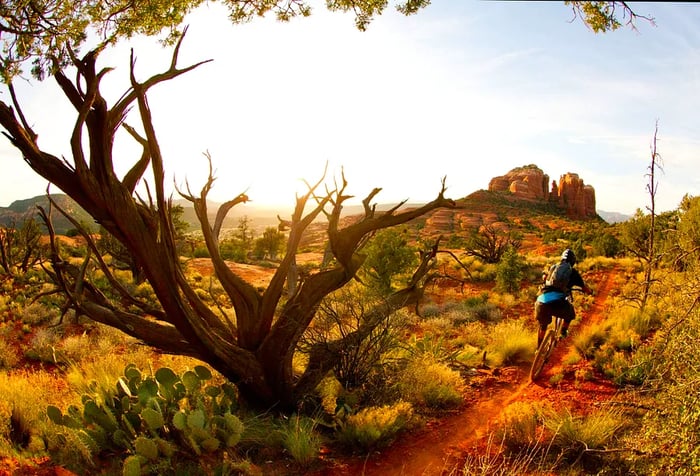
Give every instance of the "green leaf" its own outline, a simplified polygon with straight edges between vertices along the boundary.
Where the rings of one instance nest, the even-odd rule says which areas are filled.
[[[77,436],[82,443],[88,448],[91,454],[97,454],[100,450],[99,446],[95,440],[85,431],[82,430],[77,432]]]
[[[128,436],[124,430],[118,429],[113,433],[112,438],[112,442],[118,447],[126,449],[130,449],[130,440]]]
[[[194,370],[198,377],[202,380],[209,380],[212,378],[212,374],[208,367],[203,366],[199,365],[195,366]]]
[[[155,398],[158,394],[158,383],[151,378],[144,380],[138,388],[138,393],[139,403],[146,404],[151,398]]]
[[[140,371],[135,365],[136,364],[128,364],[124,371],[124,375],[128,381],[134,380],[139,381],[141,380],[141,375],[142,375]]]
[[[141,414],[142,417],[149,429],[153,431],[160,429],[164,426],[164,419],[161,413],[151,408],[144,408]]]
[[[180,380],[176,374],[168,367],[162,367],[157,370],[155,374],[155,378],[160,384],[168,387],[172,387]]]
[[[187,390],[187,391],[191,393],[198,389],[201,383],[199,378],[196,373],[191,371],[188,371],[183,374],[182,378],[182,382]]]
[[[208,452],[212,452],[218,450],[220,446],[220,442],[218,439],[214,438],[208,438],[203,440],[200,444],[203,449]]]
[[[129,455],[124,461],[122,468],[122,476],[141,476],[141,464],[143,458],[137,455]]]
[[[221,394],[222,392],[221,388],[217,386],[209,386],[205,388],[205,394],[210,397],[215,398]]]
[[[63,415],[61,411],[58,407],[51,405],[47,406],[47,415],[52,422],[59,425],[63,425]]]
[[[203,429],[205,425],[206,420],[205,415],[203,411],[198,409],[191,412],[187,417],[187,426],[191,429],[195,430],[196,429]]]
[[[169,441],[162,438],[155,438],[155,441],[158,447],[159,453],[167,458],[171,458],[176,452],[177,448],[174,444]]]
[[[185,431],[187,428],[187,415],[183,411],[179,411],[173,415],[172,423],[175,428],[181,431]]]
[[[136,454],[140,455],[149,460],[154,461],[158,459],[158,446],[154,440],[141,436],[134,441],[134,446]]]

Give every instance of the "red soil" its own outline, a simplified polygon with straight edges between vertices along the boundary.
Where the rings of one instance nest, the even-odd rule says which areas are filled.
[[[328,453],[324,455],[321,469],[313,473],[314,476],[349,475],[405,476],[418,475],[425,476],[449,474],[469,455],[482,455],[489,452],[489,435],[498,423],[502,411],[511,403],[517,401],[550,402],[555,408],[564,405],[575,413],[585,412],[599,402],[609,400],[616,392],[614,386],[604,379],[596,378],[582,382],[575,380],[574,376],[577,366],[568,366],[563,379],[555,385],[548,382],[551,376],[562,371],[561,360],[569,351],[571,346],[569,338],[568,345],[559,345],[536,384],[529,381],[529,364],[497,370],[479,370],[467,392],[465,405],[449,416],[431,419],[421,428],[402,436],[389,447],[372,453],[364,457],[349,457]],[[606,271],[587,275],[587,281],[596,291],[593,304],[584,312],[579,312],[580,327],[600,320],[606,311],[606,305],[615,287],[617,271]],[[48,459],[37,459],[35,464],[18,466],[14,459],[0,459],[0,475],[71,476],[75,474],[62,468],[52,466]],[[271,270],[235,265],[236,271],[262,287],[269,279]],[[195,260],[191,263],[204,276],[210,275],[209,260]],[[531,310],[519,309],[514,312],[531,312]]]

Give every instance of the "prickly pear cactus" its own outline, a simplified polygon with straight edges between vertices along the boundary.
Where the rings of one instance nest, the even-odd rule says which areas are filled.
[[[214,385],[209,382],[213,376],[208,367],[198,366],[179,375],[167,367],[158,368],[153,375],[146,375],[133,364],[129,364],[115,384],[115,390],[111,397],[98,396],[96,386],[81,397],[83,409],[71,405],[64,414],[58,407],[52,406],[47,407],[47,415],[52,422],[75,432],[82,442],[94,453],[106,452],[122,454],[124,458],[123,474],[143,474],[163,467],[163,460],[167,461],[181,453],[210,453],[235,446],[239,442],[244,429],[242,422],[233,413],[236,409],[236,388],[230,384]]]

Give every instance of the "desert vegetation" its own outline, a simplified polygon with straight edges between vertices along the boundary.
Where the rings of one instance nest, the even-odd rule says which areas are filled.
[[[484,194],[480,201],[499,222],[469,229],[433,227],[427,219],[438,210],[462,208],[479,213],[469,198],[451,199],[444,178],[433,200],[410,208],[401,203],[379,210],[377,187],[364,196],[361,213],[347,217],[342,211],[352,192],[342,173],[332,179],[326,170],[296,200],[294,211],[256,235],[244,218],[234,230],[223,227],[230,210],[250,200],[246,193],[236,194],[212,212],[208,198],[215,182],[214,159],[208,154],[209,173],[199,192],[185,186],[176,190],[196,215],[196,223],[186,225],[165,186],[165,161],[147,98],[152,90],[208,63],[179,64],[183,19],[200,1],[151,4],[148,14],[130,4],[34,4],[3,5],[3,44],[1,74],[9,94],[0,101],[0,121],[4,136],[36,173],[65,192],[90,218],[86,223],[50,195],[33,218],[0,229],[0,451],[3,472],[42,472],[62,468],[80,474],[292,474],[354,467],[355,455],[365,459],[455,414],[465,415],[499,383],[517,384],[534,351],[535,331],[531,308],[545,266],[567,246],[580,256],[579,267],[591,286],[604,292],[605,302],[590,296],[576,301],[581,313],[596,317],[584,325],[579,318],[570,353],[549,371],[538,402],[514,390],[496,428],[475,452],[465,451],[447,471],[455,474],[583,472],[673,472],[690,475],[698,471],[696,404],[691,348],[697,336],[698,199],[687,196],[675,211],[656,215],[655,151],[649,173],[651,206],[624,224],[612,227],[596,219],[576,223],[546,207],[516,205],[507,195]],[[75,112],[68,159],[43,148],[12,84],[29,64],[37,81],[51,75]],[[113,69],[101,64],[101,53],[121,38],[166,32],[172,56],[169,66],[142,81],[132,52],[127,90],[114,102],[102,93],[102,81]],[[305,2],[227,2],[234,23],[270,12],[282,20],[310,14]],[[597,32],[620,27],[613,6],[621,7],[631,22],[637,18],[624,2],[570,3],[575,12]],[[343,1],[328,3],[332,10],[353,11],[362,30],[387,3]],[[592,386],[587,393],[601,397],[578,406],[556,396],[559,388]],[[114,144],[129,139],[139,151],[133,158],[117,156]],[[407,16],[428,5],[428,1],[405,1],[396,6]],[[71,222],[71,233],[59,233],[54,225],[58,218]],[[99,32],[98,44],[90,45],[87,27]],[[508,213],[519,207],[517,220]]]
[[[112,286],[101,267],[84,263],[89,249],[84,238],[52,237],[60,246],[41,245],[38,262],[24,270],[20,265],[2,273],[0,379],[3,394],[0,448],[6,465],[59,465],[79,473],[175,474],[184,468],[192,474],[264,474],[268,471],[312,471],[333,465],[333,459],[365,455],[418,433],[429,422],[446,418],[452,411],[467,412],[482,387],[508,369],[526,369],[534,352],[535,330],[531,308],[542,270],[552,259],[547,231],[529,232],[526,245],[509,250],[495,265],[472,255],[468,248],[444,248],[434,256],[433,278],[417,304],[396,308],[383,306],[388,296],[405,285],[413,273],[405,258],[381,261],[382,247],[397,240],[417,255],[424,236],[435,232],[417,222],[408,222],[406,230],[386,235],[367,248],[367,269],[360,268],[360,279],[326,295],[294,351],[293,374],[302,376],[314,349],[353,335],[369,320],[380,322],[349,346],[291,412],[272,405],[263,411],[241,399],[237,384],[200,359],[160,351],[135,338],[69,309],[44,255],[57,251],[84,270],[85,279],[108,294]],[[568,353],[546,378],[545,389],[554,394],[561,386],[612,385],[616,390],[585,409],[573,402],[517,397],[503,409],[488,444],[445,471],[471,475],[476,466],[516,474],[524,468],[531,472],[654,472],[671,466],[676,474],[693,474],[698,464],[694,443],[694,370],[690,363],[697,332],[697,198],[687,196],[677,210],[657,222],[658,264],[646,303],[639,299],[647,271],[633,251],[649,217],[641,213],[619,225],[585,224],[617,238],[624,250],[609,258],[589,244],[578,268],[594,289],[608,279],[613,290],[603,309],[596,309],[595,295],[576,298],[579,314],[601,317],[590,322],[575,320]],[[222,313],[234,313],[214,273],[184,247],[181,259],[186,278],[203,302]],[[111,275],[148,302],[158,303],[152,288],[116,263]],[[308,270],[322,266],[323,244],[303,262]],[[257,266],[253,253],[245,266],[273,275],[269,256]],[[227,265],[245,277],[244,265],[231,261]],[[569,230],[585,233],[578,222],[569,222]],[[559,237],[556,250],[574,244]]]

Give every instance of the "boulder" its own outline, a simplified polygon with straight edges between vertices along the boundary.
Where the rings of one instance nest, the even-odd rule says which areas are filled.
[[[528,165],[521,167],[515,168],[503,176],[492,178],[489,183],[489,191],[504,192],[509,192],[517,197],[530,200],[547,200],[549,197],[549,178],[540,168],[535,165]]]

